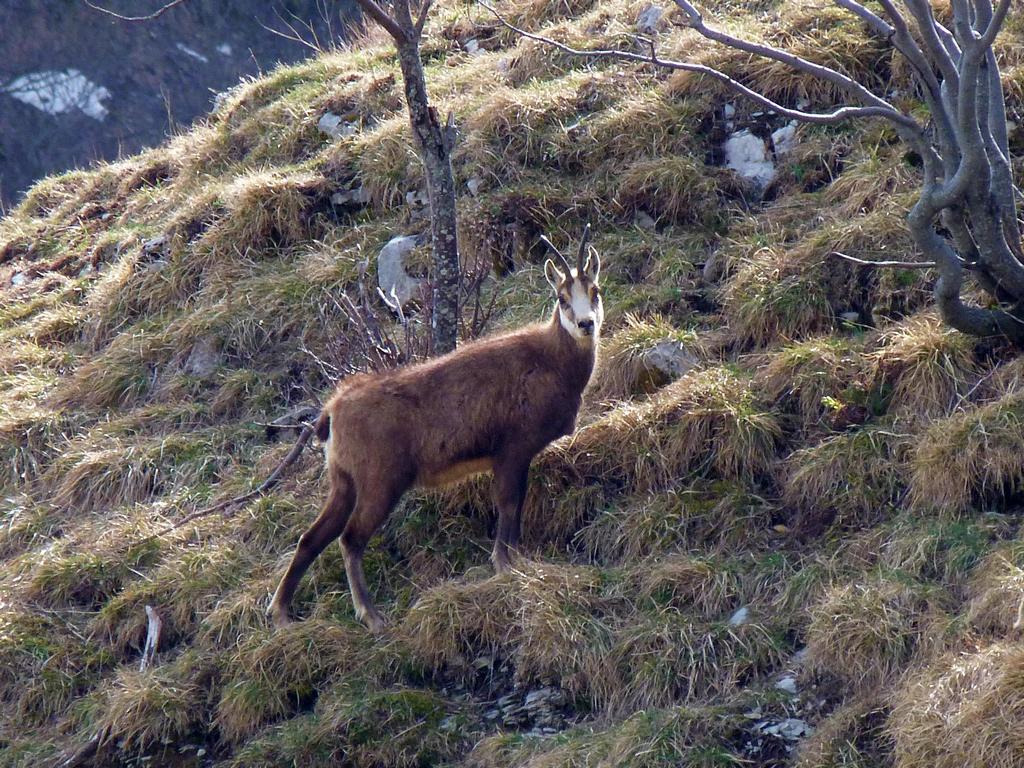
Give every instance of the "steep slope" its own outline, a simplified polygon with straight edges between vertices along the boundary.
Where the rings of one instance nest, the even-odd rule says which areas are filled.
[[[496,267],[479,288],[494,331],[548,312],[538,234],[570,243],[590,220],[603,258],[610,338],[577,435],[554,444],[535,463],[523,534],[533,557],[511,576],[493,577],[487,561],[494,521],[486,479],[406,500],[367,553],[367,579],[392,628],[374,639],[353,620],[339,548],[327,550],[304,581],[295,605],[305,621],[275,633],[263,614],[275,582],[321,499],[320,456],[309,450],[281,488],[231,518],[209,517],[159,538],[146,538],[208,501],[229,497],[260,481],[288,449],[262,426],[329,388],[336,373],[363,364],[366,347],[342,297],[358,295],[365,264],[389,238],[425,228],[406,198],[421,187],[392,53],[378,37],[239,86],[202,125],[139,157],[42,181],[0,226],[0,456],[0,765],[38,765],[100,737],[98,764],[587,766],[598,765],[1012,766],[1024,758],[1023,650],[1015,626],[1024,593],[1024,547],[1018,534],[1019,492],[1024,481],[1024,386],[1017,352],[996,340],[973,340],[944,329],[930,309],[928,271],[872,272],[828,259],[828,252],[913,255],[902,221],[916,184],[913,158],[884,125],[802,128],[762,198],[723,164],[722,141],[744,127],[763,137],[783,126],[704,80],[607,62],[581,62],[516,39],[464,4],[442,3],[432,16],[424,57],[438,109],[455,111],[461,130],[456,162],[464,255],[469,268]],[[915,106],[891,51],[841,11],[802,4],[729,1],[708,6],[737,29],[827,60]],[[505,3],[517,22],[569,41],[628,44],[643,3],[618,0]],[[659,46],[676,56],[710,61],[781,99],[830,105],[837,95],[821,84],[702,42],[662,20]],[[1013,115],[1021,110],[1021,14],[1015,10],[999,48]],[[673,381],[654,373],[646,353],[663,343],[685,350],[690,371]],[[154,666],[139,672],[150,605],[164,628]],[[330,140],[316,125],[328,110],[354,126],[349,136]],[[363,187],[367,205],[333,205],[332,194]]]

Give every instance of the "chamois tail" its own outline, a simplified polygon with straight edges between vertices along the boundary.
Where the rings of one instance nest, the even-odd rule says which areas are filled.
[[[318,439],[322,442],[326,442],[330,436],[330,416],[326,409],[320,412],[320,414],[314,426],[315,434]]]

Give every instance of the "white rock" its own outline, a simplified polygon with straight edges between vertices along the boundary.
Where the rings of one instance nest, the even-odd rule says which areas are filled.
[[[463,45],[464,50],[471,56],[476,56],[484,54],[486,52],[480,45],[478,40],[474,39],[468,39]]]
[[[231,56],[233,52],[232,46],[227,43],[222,43],[216,46],[216,50],[223,56]]]
[[[791,675],[787,675],[776,682],[774,687],[777,689],[793,695],[797,695],[797,685],[795,676]]]
[[[785,126],[774,131],[771,136],[776,157],[780,157],[792,151],[796,145],[796,121],[793,121]]]
[[[724,104],[723,113],[725,118],[730,119],[734,117],[736,112],[735,106],[731,103]]]
[[[643,354],[643,362],[646,367],[660,372],[670,379],[678,378],[691,370],[701,362],[679,342],[674,340],[667,339],[658,342]]]
[[[108,89],[91,81],[78,69],[62,70],[48,70],[29,73],[16,78],[0,88],[0,92],[5,92],[14,98],[51,115],[57,116],[78,110],[98,121],[103,121],[109,113],[103,102],[113,95]]]
[[[475,176],[466,181],[466,185],[471,195],[475,197],[478,196],[482,188],[483,181],[478,177]]]
[[[846,311],[839,314],[840,319],[846,322],[851,323],[858,323],[860,320],[860,314],[855,311]]]
[[[646,5],[639,13],[636,20],[636,28],[639,33],[645,35],[652,35],[657,33],[658,29],[658,24],[664,13],[663,8],[655,5]]]
[[[28,280],[27,275],[23,272],[17,272],[10,278],[10,282],[12,286],[16,286],[24,284]]]
[[[757,188],[762,190],[768,186],[775,176],[775,167],[773,162],[770,158],[764,141],[746,129],[732,134],[726,141],[724,147],[727,167],[735,171],[743,178],[748,180]]]
[[[406,258],[418,246],[418,238],[414,236],[398,236],[390,240],[382,249],[378,255],[377,264],[377,275],[378,285],[390,301],[394,296],[403,307],[418,292],[424,281],[409,274],[406,267]]]
[[[738,626],[746,623],[749,619],[749,610],[745,605],[736,610],[727,623],[731,626]]]
[[[215,341],[209,337],[202,337],[195,342],[184,365],[185,372],[196,377],[204,377],[210,374],[221,365],[222,357]]]

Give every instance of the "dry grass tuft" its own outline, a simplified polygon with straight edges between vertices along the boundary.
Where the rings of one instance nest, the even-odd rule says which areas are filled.
[[[904,490],[907,453],[910,448],[910,436],[896,431],[892,425],[865,427],[826,438],[816,445],[794,451],[783,464],[783,501],[798,512],[802,525],[813,530],[833,524],[843,527],[859,527],[872,524],[885,518]]]
[[[981,374],[974,356],[974,340],[946,326],[935,312],[926,312],[887,328],[880,335],[880,348],[869,357],[876,380],[892,387],[890,411],[901,415],[928,420],[950,414],[962,401]]]
[[[834,411],[831,403],[843,397],[845,391],[856,383],[861,363],[858,354],[860,347],[855,341],[825,336],[786,346],[771,356],[766,365],[755,375],[755,384],[765,397],[786,412],[796,415],[803,431],[821,426]]]
[[[224,684],[216,710],[216,723],[226,740],[237,743],[251,736],[259,727],[290,714],[313,696],[319,688],[339,675],[354,676],[380,682],[388,673],[387,647],[375,646],[373,640],[361,627],[343,625],[323,620],[310,619],[274,632],[259,629],[239,641],[226,665],[230,676]]]
[[[896,694],[888,730],[894,745],[894,765],[898,768],[1006,768],[1019,765],[1024,757],[1024,684],[1024,650],[1019,643],[999,642],[968,653],[941,657],[917,675],[907,679]]]
[[[912,459],[911,495],[913,503],[956,512],[964,510],[976,501],[981,502],[1018,493],[1024,486],[1024,393],[1013,392],[993,402],[953,414],[947,418],[934,420],[919,438]]]
[[[480,741],[466,759],[467,768],[581,768],[585,766],[606,766],[610,768],[655,768],[668,765],[680,765],[705,767],[740,764],[743,759],[736,745],[742,738],[742,721],[731,708],[724,706],[681,706],[638,712],[617,723],[605,725],[592,724],[580,726],[551,738],[509,733],[490,736]]]
[[[831,587],[819,602],[810,608],[810,621],[806,637],[809,664],[813,668],[839,677],[855,690],[869,688],[890,679],[907,665],[941,606],[944,596],[933,588],[880,577],[869,581]]]
[[[104,742],[114,745],[124,755],[140,755],[155,747],[172,743],[191,737],[203,737],[210,715],[209,684],[216,674],[213,662],[188,652],[169,664],[154,667],[142,673],[131,667],[119,669],[116,675],[98,694],[102,697],[101,712],[94,725],[98,732],[104,734]]]

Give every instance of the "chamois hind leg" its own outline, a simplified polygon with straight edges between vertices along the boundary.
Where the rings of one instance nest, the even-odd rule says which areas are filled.
[[[491,558],[496,572],[503,573],[509,570],[512,556],[516,554],[519,543],[522,510],[526,495],[530,458],[508,457],[495,462],[493,473],[492,495],[498,512],[498,521],[494,547]]]
[[[290,564],[273,597],[268,612],[278,628],[290,622],[289,609],[295,591],[304,573],[321,552],[342,533],[350,517],[355,501],[352,484],[347,476],[339,474],[332,479],[328,497],[319,516],[301,537]]]
[[[360,487],[357,491],[356,507],[341,535],[341,541],[350,590],[356,615],[374,633],[379,633],[383,629],[385,621],[375,607],[367,587],[362,566],[363,555],[367,545],[374,534],[383,524],[401,495],[401,490],[374,494],[366,493]]]

